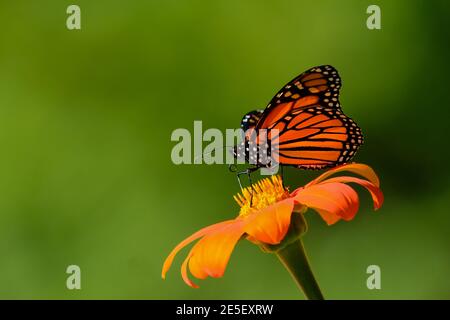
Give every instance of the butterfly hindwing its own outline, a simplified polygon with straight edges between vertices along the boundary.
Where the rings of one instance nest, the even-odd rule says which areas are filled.
[[[275,151],[281,164],[292,165],[304,169],[320,169],[334,166],[346,163],[352,158],[363,141],[361,130],[352,119],[343,114],[339,108],[332,108],[322,105],[314,105],[304,110],[292,112],[279,122],[278,128],[280,131],[277,141],[277,148]]]

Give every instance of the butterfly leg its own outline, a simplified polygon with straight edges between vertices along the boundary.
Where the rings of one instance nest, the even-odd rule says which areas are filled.
[[[236,165],[229,165],[229,171],[235,173],[237,173],[236,174],[240,188],[243,189],[241,178],[241,175],[247,175],[250,185],[252,185],[252,182],[250,174],[255,171],[259,169],[258,167],[250,167],[242,171],[240,171],[238,172]]]
[[[243,189],[242,183],[240,178],[240,174],[241,176],[242,172],[237,172],[237,170],[238,170],[236,165],[232,164],[230,164],[228,168],[230,172],[236,173],[236,175],[238,182],[239,185],[241,190]]]
[[[243,172],[240,172],[236,174],[236,175],[240,189],[243,190],[242,182],[241,181],[241,177],[240,177]]]
[[[251,176],[251,172],[252,173],[260,168],[257,166],[253,166],[246,169],[242,171],[238,172],[237,171],[237,167],[234,165],[229,165],[229,170],[236,173],[237,180],[241,190],[245,189],[244,188],[242,184],[241,177],[241,175],[247,175],[249,183],[252,189],[251,197],[250,202],[250,207],[252,204],[254,188]]]
[[[237,173],[238,180],[242,190],[242,183],[241,185],[240,175],[247,175],[247,176],[250,186],[252,189],[250,201],[250,206],[252,206],[253,202],[253,196],[255,191],[252,179],[250,174],[259,169],[256,165],[255,167],[250,167],[243,171]]]
[[[250,170],[253,168],[249,168],[247,169],[236,173],[236,174],[238,181],[239,184],[241,189],[243,189],[242,183],[241,180],[241,176],[243,175],[247,175],[250,186],[253,188],[252,184],[251,175],[251,173],[255,170]]]

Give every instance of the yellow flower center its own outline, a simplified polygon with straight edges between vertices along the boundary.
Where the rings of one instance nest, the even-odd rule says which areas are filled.
[[[233,197],[241,208],[240,211],[239,216],[245,216],[255,210],[259,210],[267,207],[281,200],[288,198],[289,194],[288,190],[283,185],[281,177],[275,175],[269,178],[266,178],[255,183],[251,186],[243,189],[240,193]]]

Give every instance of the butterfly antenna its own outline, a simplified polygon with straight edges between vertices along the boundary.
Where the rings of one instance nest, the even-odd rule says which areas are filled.
[[[218,150],[224,149],[227,148],[233,148],[233,146],[223,146],[225,147],[213,149],[212,151],[205,153],[201,153],[201,154],[194,157],[194,159],[193,163],[196,163],[197,160],[203,158],[204,158],[205,155],[209,155]]]

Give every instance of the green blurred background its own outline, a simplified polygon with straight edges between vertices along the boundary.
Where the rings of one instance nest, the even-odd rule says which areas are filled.
[[[239,190],[235,177],[224,165],[173,165],[170,156],[172,131],[177,128],[192,129],[194,120],[202,120],[204,128],[237,128],[242,115],[249,110],[265,106],[278,89],[295,76],[313,65],[331,64],[339,70],[344,82],[341,98],[344,111],[360,124],[366,141],[354,161],[370,164],[379,174],[386,199],[384,207],[374,214],[368,194],[361,190],[361,209],[355,220],[328,227],[315,213],[307,213],[310,229],[304,240],[314,269],[326,297],[334,299],[415,299],[450,298],[450,235],[448,143],[449,94],[449,27],[450,5],[445,1],[259,1],[255,0],[65,1],[1,1],[0,6],[0,261],[0,298],[227,299],[290,299],[303,298],[275,256],[264,254],[249,242],[241,242],[233,254],[224,278],[200,281],[201,289],[190,289],[180,279],[179,266],[187,251],[181,252],[165,282],[159,277],[163,260],[176,243],[203,226],[234,217],[239,209],[231,197]],[[66,30],[66,7],[73,2],[81,7],[82,31]],[[382,30],[366,29],[366,7],[377,3],[382,9]],[[373,264],[382,267],[382,290],[366,289],[366,267]],[[66,289],[66,267],[72,263],[81,266],[81,291]],[[298,187],[319,173],[288,169],[286,183]]]

